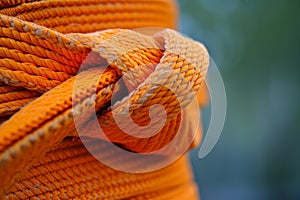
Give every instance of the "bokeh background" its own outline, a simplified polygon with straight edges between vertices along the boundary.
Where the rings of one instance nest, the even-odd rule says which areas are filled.
[[[192,162],[196,180],[199,185],[202,200],[300,200],[300,123],[300,54],[300,1],[294,0],[180,0],[179,5],[181,11],[179,31],[205,44],[222,74],[226,89],[228,105],[225,126],[219,141],[211,153],[204,159],[198,159],[199,147],[191,153]],[[203,110],[204,120],[204,129],[206,129],[209,121],[210,113],[210,106]]]

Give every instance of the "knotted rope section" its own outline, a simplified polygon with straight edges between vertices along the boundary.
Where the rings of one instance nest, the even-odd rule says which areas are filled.
[[[134,0],[119,3],[95,0],[83,1],[36,1],[17,0],[0,3],[0,64],[0,116],[3,123],[0,127],[0,193],[4,193],[16,179],[52,148],[66,138],[81,136],[111,142],[128,151],[138,153],[155,152],[163,148],[173,140],[178,132],[182,123],[189,123],[183,116],[183,110],[187,107],[198,92],[207,70],[209,59],[208,53],[202,44],[182,36],[175,31],[168,29],[160,30],[153,34],[149,35],[126,29],[118,29],[102,30],[108,28],[133,28],[148,25],[162,27],[168,24],[174,28],[174,18],[159,17],[167,12],[172,14],[176,13],[173,4],[167,1],[142,1],[138,3]],[[182,150],[186,150],[186,145],[190,145],[194,135],[185,130],[181,137],[177,138],[176,144],[182,143]],[[96,110],[97,122],[105,135],[99,136],[99,130],[90,119]],[[161,105],[165,112],[164,120],[160,117],[161,109],[152,109],[155,104]],[[173,150],[169,149],[158,154],[168,156]],[[172,9],[162,11],[162,6],[168,6]],[[155,127],[159,129],[153,133]],[[137,14],[144,13],[142,17]],[[68,146],[73,142],[69,141]]]

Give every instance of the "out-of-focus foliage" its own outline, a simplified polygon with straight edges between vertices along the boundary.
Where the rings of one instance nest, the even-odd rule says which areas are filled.
[[[204,43],[222,73],[226,89],[228,101],[226,124],[220,139],[215,148],[205,159],[201,160],[197,157],[198,149],[192,152],[193,165],[197,182],[199,183],[202,200],[265,200],[300,199],[300,127],[300,66],[300,1],[294,0],[183,0],[179,2],[181,13],[180,31],[191,37]],[[209,116],[209,108],[206,108],[204,114],[204,128],[207,127]]]

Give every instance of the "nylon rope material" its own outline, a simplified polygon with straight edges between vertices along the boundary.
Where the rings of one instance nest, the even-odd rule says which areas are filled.
[[[195,196],[195,187],[191,181],[191,175],[184,157],[167,168],[143,175],[136,175],[118,172],[97,162],[84,148],[78,138],[78,134],[74,122],[74,116],[79,115],[92,108],[96,108],[98,122],[110,141],[129,151],[140,153],[152,152],[162,148],[174,139],[183,115],[181,107],[187,107],[200,88],[208,67],[208,53],[203,45],[185,37],[170,29],[165,29],[151,36],[128,30],[134,28],[148,26],[175,28],[177,11],[173,1],[162,0],[148,1],[104,1],[98,0],[76,1],[72,0],[64,1],[48,0],[44,1],[8,0],[0,2],[0,124],[0,189],[0,193],[8,199],[24,199],[36,196],[43,198],[86,198],[119,199],[132,198],[167,199],[180,198],[180,193],[186,189],[192,200]],[[150,122],[149,109],[156,104],[162,105],[166,112],[166,123],[158,133],[148,138],[135,137],[122,131],[114,119],[114,112],[121,116],[128,104],[131,117],[137,125],[146,125]],[[105,138],[96,138],[103,142],[103,146],[98,147],[101,154],[105,154]],[[111,105],[113,92],[117,93],[119,100]],[[97,130],[86,119],[86,129]],[[98,185],[108,175],[108,185]],[[94,138],[97,133],[89,132],[86,138]],[[121,125],[125,127],[131,127],[125,119]],[[113,180],[118,181],[118,188],[112,187]],[[83,63],[89,67],[79,73]],[[118,82],[123,79],[125,87]],[[121,94],[125,90],[129,91],[127,95]],[[119,159],[116,154],[110,159]],[[137,162],[128,160],[128,165]],[[126,186],[127,181],[131,182],[131,186]],[[74,95],[74,90],[82,91]],[[191,131],[186,132],[188,138]],[[173,93],[167,88],[173,88]],[[184,123],[190,123],[186,118]],[[88,173],[85,168],[91,168]],[[167,184],[170,180],[174,184]],[[163,184],[160,188],[157,183]],[[183,175],[184,179],[178,178]],[[75,181],[70,181],[73,177]]]

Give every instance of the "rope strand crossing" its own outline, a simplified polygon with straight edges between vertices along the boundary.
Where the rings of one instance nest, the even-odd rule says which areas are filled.
[[[173,28],[176,20],[172,17],[160,20],[167,12],[160,6],[171,7],[169,13],[175,16],[176,12],[173,4],[166,0],[138,2],[134,0],[117,3],[97,0],[81,1],[16,1],[0,3],[0,72],[0,116],[4,122],[0,127],[0,193],[13,198],[13,193],[7,193],[15,181],[24,176],[24,170],[32,167],[44,155],[67,138],[79,136],[73,120],[80,115],[82,128],[85,137],[95,138],[114,143],[127,150],[138,153],[155,152],[170,143],[177,133],[182,119],[182,108],[187,107],[198,92],[207,71],[209,56],[203,45],[190,39],[185,38],[173,30],[165,29],[151,36],[125,29],[102,30],[108,28],[132,28],[147,25],[162,27],[168,25]],[[165,125],[155,134],[149,137],[140,137],[142,131],[137,131],[127,120],[116,121],[116,116],[123,118],[129,114],[134,123],[141,127],[145,126],[142,132],[146,133],[148,124],[158,124],[161,120],[149,117],[149,109],[156,104],[162,105],[166,113]],[[97,120],[107,137],[97,137],[96,129],[89,121],[89,111],[96,108]],[[118,98],[116,102],[111,102],[115,92]],[[153,110],[154,114],[159,114],[160,110]],[[124,90],[128,90],[128,96],[123,94]],[[190,135],[183,135],[183,141]],[[127,127],[126,132],[119,127]],[[146,13],[142,16],[138,16],[142,12]],[[166,156],[167,152],[158,156]],[[132,197],[138,194],[131,194]]]

